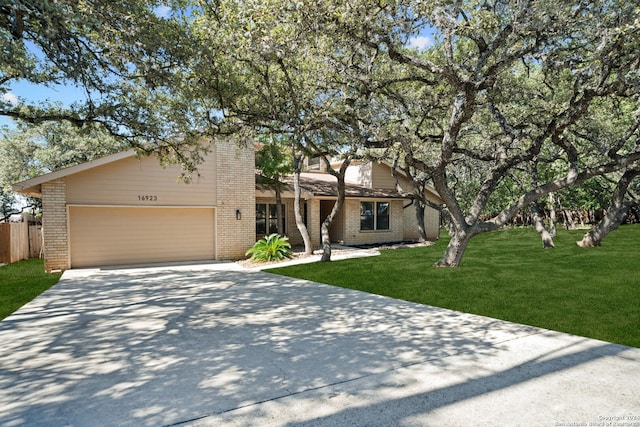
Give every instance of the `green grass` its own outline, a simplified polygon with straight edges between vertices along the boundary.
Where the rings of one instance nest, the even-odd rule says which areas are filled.
[[[381,251],[381,256],[269,269],[274,273],[387,296],[394,298],[492,317],[636,347],[640,346],[640,225],[626,225],[611,233],[599,248],[579,248],[575,243],[586,232],[560,230],[555,240],[556,249],[543,250],[538,234],[532,229],[506,230],[482,234],[472,239],[459,268],[436,268],[432,266],[442,255],[449,239],[443,238],[430,247]]]
[[[32,259],[5,265],[0,267],[0,320],[8,316],[22,306],[58,282],[61,274],[51,274],[45,273],[43,259]]]

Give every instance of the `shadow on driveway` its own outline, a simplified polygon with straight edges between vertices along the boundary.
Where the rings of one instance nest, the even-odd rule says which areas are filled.
[[[640,350],[515,324],[259,272],[213,270],[201,265],[191,270],[166,268],[102,271],[86,276],[67,275],[48,291],[0,323],[0,426],[171,425],[186,423],[201,425],[400,425],[463,425],[472,420],[500,425],[501,412],[540,411],[540,425],[563,421],[598,421],[598,416],[640,415]]]

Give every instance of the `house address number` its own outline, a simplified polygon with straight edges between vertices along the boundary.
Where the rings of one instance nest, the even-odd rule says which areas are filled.
[[[138,195],[138,200],[141,201],[156,201],[158,200],[158,196],[156,195]]]

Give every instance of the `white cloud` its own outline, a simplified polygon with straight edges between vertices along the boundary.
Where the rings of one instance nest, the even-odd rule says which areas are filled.
[[[417,37],[410,38],[408,43],[409,47],[414,48],[416,48],[420,50],[423,50],[432,45],[432,41],[430,37],[426,36],[417,36]]]
[[[19,103],[19,101],[16,95],[10,92],[8,92],[3,94],[0,98],[3,102],[6,102],[10,104],[14,107],[16,107]]]
[[[162,5],[164,6],[159,6],[154,9],[154,13],[159,17],[163,18],[167,18],[172,10],[171,7]]]

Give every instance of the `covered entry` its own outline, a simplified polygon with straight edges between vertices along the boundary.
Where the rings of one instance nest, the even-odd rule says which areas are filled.
[[[122,207],[69,206],[70,263],[72,268],[111,265],[182,261],[215,260],[215,217],[213,208]]]

